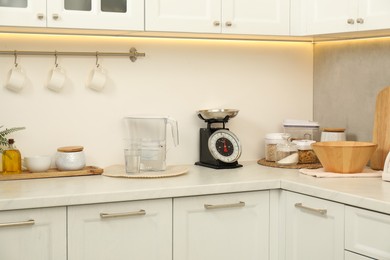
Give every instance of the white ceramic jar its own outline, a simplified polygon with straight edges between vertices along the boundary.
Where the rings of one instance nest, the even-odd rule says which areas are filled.
[[[56,153],[55,163],[58,170],[63,171],[71,171],[80,170],[84,168],[86,164],[85,155],[83,151],[84,148],[81,146],[69,146],[65,147],[61,147],[57,149],[57,155]]]

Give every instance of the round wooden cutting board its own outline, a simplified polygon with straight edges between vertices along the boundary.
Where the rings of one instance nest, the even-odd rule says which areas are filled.
[[[370,165],[372,169],[378,170],[382,170],[384,166],[384,162],[386,157],[390,150],[390,86],[389,86],[379,92],[376,101],[376,107],[374,120],[373,137],[373,142],[379,145],[378,146],[371,159]]]

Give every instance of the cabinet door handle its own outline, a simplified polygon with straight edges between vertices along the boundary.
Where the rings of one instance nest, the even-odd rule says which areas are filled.
[[[109,218],[122,217],[135,216],[146,215],[146,211],[142,209],[138,211],[129,212],[117,213],[100,213],[100,217],[103,218]]]
[[[317,213],[321,215],[326,215],[327,213],[327,209],[319,209],[305,206],[301,203],[295,203],[295,207]]]
[[[16,222],[0,223],[0,228],[3,227],[10,227],[21,226],[34,225],[35,223],[36,222],[32,219],[29,219],[31,220]]]
[[[347,23],[353,25],[355,23],[354,19],[351,18],[347,20]]]
[[[38,13],[37,16],[38,19],[40,20],[44,19],[44,14],[42,13]]]
[[[362,18],[357,18],[356,22],[359,24],[363,24],[364,23],[364,19]]]
[[[224,24],[228,27],[231,27],[232,26],[232,22],[230,21],[228,21]]]
[[[220,26],[220,21],[214,21],[213,24],[215,26]]]
[[[215,204],[217,205],[209,204],[204,204],[204,208],[207,209],[213,209],[230,208],[237,208],[244,207],[246,205],[245,202],[241,201],[237,203],[225,204]]]
[[[55,13],[53,15],[52,13],[52,17],[54,20],[58,20],[59,19],[59,15]]]

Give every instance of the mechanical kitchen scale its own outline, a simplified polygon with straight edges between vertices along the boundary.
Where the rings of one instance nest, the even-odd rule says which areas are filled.
[[[234,117],[238,114],[239,110],[227,109],[211,109],[207,110],[202,110],[198,111],[198,117],[207,123],[207,128],[200,128],[200,160],[194,164],[217,169],[226,169],[242,167],[237,161],[241,155],[242,148],[239,140],[236,135],[227,128],[225,126],[229,119]]]

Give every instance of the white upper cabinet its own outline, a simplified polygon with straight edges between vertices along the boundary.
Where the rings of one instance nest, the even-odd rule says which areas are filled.
[[[145,0],[145,31],[163,31],[186,32],[192,32],[219,33],[220,31],[220,22],[221,2],[213,0],[192,0],[188,1],[176,0]]]
[[[46,0],[0,0],[0,26],[21,26],[42,27],[46,27]]]
[[[144,0],[46,0],[0,0],[0,26],[48,27],[57,28],[97,29],[126,30],[144,30]]]
[[[359,14],[356,20],[357,24],[359,30],[369,30],[386,29],[390,28],[390,0],[359,0]]]
[[[219,1],[207,0],[192,0],[188,1],[176,0],[146,0],[145,27],[145,31],[159,31],[178,32],[201,33],[251,34],[274,35],[289,35],[289,26],[290,0],[223,0]]]
[[[144,0],[51,0],[47,2],[47,23],[48,27],[67,28],[94,29],[132,30],[144,30]]]
[[[385,29],[390,28],[390,1],[386,0],[298,0],[292,3],[292,34],[297,35],[327,34],[332,33],[349,32],[369,30]]]

